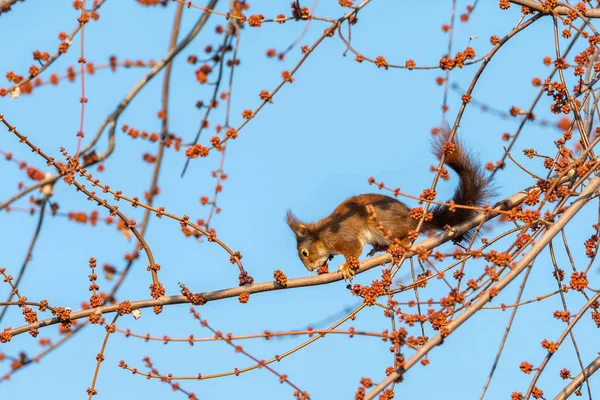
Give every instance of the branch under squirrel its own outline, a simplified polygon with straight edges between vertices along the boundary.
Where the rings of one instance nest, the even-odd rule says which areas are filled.
[[[288,279],[287,287],[283,287],[272,281],[208,292],[201,293],[207,302],[236,297],[243,292],[251,294],[256,293],[326,284],[342,280],[344,278],[338,273],[330,273],[314,276]],[[420,247],[426,249],[432,249],[455,238],[456,235],[460,235],[477,226],[483,221],[492,219],[501,214],[493,211],[504,211],[512,209],[522,203],[526,198],[529,191],[538,187],[534,185],[523,190],[505,199],[489,210],[487,214],[481,213],[470,220],[455,226],[451,232],[444,232],[415,244],[414,247]],[[131,310],[160,306],[190,303],[182,294],[175,296],[164,296],[160,298],[135,301],[131,302]],[[119,304],[115,304],[73,312],[69,315],[71,320],[86,318],[93,314],[106,314],[116,312]],[[392,261],[392,256],[387,253],[361,261],[357,274],[364,272],[373,268]],[[15,328],[10,331],[11,336],[19,335],[32,329],[36,329],[60,323],[59,318],[50,318],[30,324]],[[570,179],[568,175],[559,180],[561,184]],[[407,251],[407,258],[413,254]],[[555,176],[549,179],[556,179]]]

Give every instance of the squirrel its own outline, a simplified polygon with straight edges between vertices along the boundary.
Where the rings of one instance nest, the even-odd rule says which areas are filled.
[[[371,256],[380,251],[386,251],[393,242],[405,246],[410,243],[409,231],[416,229],[419,221],[411,217],[409,208],[403,203],[389,196],[378,194],[362,194],[345,199],[329,216],[313,223],[304,223],[288,210],[286,221],[296,237],[298,255],[307,270],[312,271],[323,266],[336,255],[341,254],[345,257],[345,264],[340,265],[339,270],[344,278],[351,281],[358,267],[358,258],[362,253],[364,245],[370,245],[374,248],[367,255]],[[449,142],[450,129],[446,126],[432,141],[433,153],[439,159],[445,154],[444,163],[458,174],[460,181],[452,199],[454,203],[460,205],[479,206],[490,196],[489,181],[484,174],[482,166],[474,160],[459,141]],[[423,223],[421,231],[426,233],[440,231],[468,220],[476,214],[476,210],[461,208],[450,209],[448,205],[436,205],[431,210],[433,218]],[[468,232],[455,239],[456,243],[470,238],[472,232]]]

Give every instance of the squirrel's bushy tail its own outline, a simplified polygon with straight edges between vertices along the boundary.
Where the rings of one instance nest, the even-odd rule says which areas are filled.
[[[489,187],[489,179],[485,176],[484,171],[481,165],[473,159],[471,155],[467,153],[460,141],[454,140],[454,151],[450,152],[445,151],[444,147],[448,142],[451,131],[447,125],[434,140],[433,145],[434,154],[441,159],[442,155],[445,154],[445,164],[457,173],[460,179],[459,185],[456,189],[452,200],[456,205],[481,206],[491,195]],[[473,217],[478,212],[474,210],[456,207],[451,211],[449,206],[443,205],[435,205],[432,210],[433,218],[429,223],[432,227],[442,230],[448,225],[453,226],[463,222]],[[468,232],[456,239],[469,239],[472,232]]]

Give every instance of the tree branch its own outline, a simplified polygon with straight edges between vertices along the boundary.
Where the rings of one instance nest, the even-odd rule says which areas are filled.
[[[565,400],[583,384],[584,380],[588,379],[592,375],[600,368],[600,356],[594,360],[578,375],[559,393],[555,396],[554,400]]]
[[[523,271],[549,243],[555,235],[559,233],[564,227],[588,201],[600,185],[600,176],[596,176],[590,180],[588,185],[581,193],[573,203],[562,215],[559,220],[549,227],[545,234],[531,248],[516,265],[512,267],[510,272],[496,283],[492,288],[497,289],[499,292],[523,272]],[[395,371],[392,373],[363,398],[365,400],[372,400],[389,385],[397,380],[410,368],[414,365],[435,346],[440,345],[444,339],[440,333],[430,340],[409,359],[404,365],[404,369],[400,371]],[[447,335],[452,333],[491,300],[490,291],[481,294],[479,299],[454,320],[446,326]]]
[[[546,14],[551,14],[547,10],[543,8],[541,4],[532,0],[508,0],[512,3],[527,7],[533,10]],[[553,9],[551,13],[562,15],[566,15],[571,9],[558,3],[559,5]],[[583,15],[589,18],[600,18],[600,9],[587,9]]]
[[[284,287],[272,281],[202,293],[202,295],[207,302],[235,297],[245,292],[251,294],[278,290],[321,285],[343,280],[342,274],[335,272],[316,276],[288,279],[288,285]],[[509,197],[500,202],[486,214],[482,212],[470,220],[455,226],[452,231],[445,231],[431,238],[426,239],[414,245],[414,248],[432,249],[458,236],[485,221],[495,218],[499,213],[493,211],[501,211],[510,210],[524,201],[529,191],[537,186],[532,186]],[[179,304],[184,304],[190,302],[182,295],[177,296],[164,296],[160,298],[135,301],[131,302],[131,310],[160,306]],[[70,314],[71,320],[85,318],[93,314],[103,314],[116,312],[118,305],[110,305],[78,311]],[[357,274],[364,272],[378,266],[391,262],[392,256],[386,253],[365,260],[361,263]],[[11,337],[32,330],[56,324],[60,322],[57,318],[50,318],[10,330]],[[407,258],[414,254],[412,250],[407,253]],[[561,181],[569,180],[569,176],[564,176]],[[586,190],[592,187],[592,181]],[[574,206],[568,209],[572,210]]]

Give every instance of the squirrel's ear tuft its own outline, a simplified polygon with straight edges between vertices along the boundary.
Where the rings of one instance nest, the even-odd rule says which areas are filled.
[[[302,238],[302,237],[306,236],[307,230],[303,223],[299,221],[291,211],[288,211],[286,217],[286,221],[288,225],[298,238]]]

